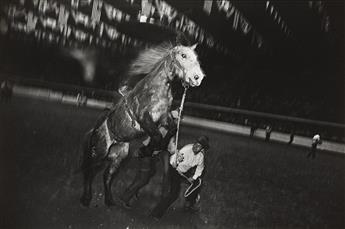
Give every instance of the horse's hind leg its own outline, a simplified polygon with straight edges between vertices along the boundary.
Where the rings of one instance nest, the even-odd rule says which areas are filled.
[[[89,132],[86,136],[84,141],[83,148],[83,160],[81,168],[83,173],[84,179],[84,189],[83,194],[80,200],[81,204],[85,206],[89,206],[92,198],[92,183],[94,179],[94,178],[101,169],[104,168],[104,161],[102,161],[101,157],[96,157],[96,149],[93,147],[92,138],[94,136],[92,132]]]
[[[110,162],[104,172],[104,178],[105,200],[105,204],[108,206],[112,206],[116,204],[113,198],[111,188],[113,180],[117,173],[120,166],[122,160],[127,157],[129,149],[129,143],[117,143],[112,146],[109,150],[108,158],[107,158]]]
[[[101,169],[103,168],[102,164],[96,164],[91,167],[92,168],[87,168],[83,171],[84,179],[84,191],[82,196],[80,200],[81,204],[88,207],[90,204],[92,197],[92,185],[94,178]]]

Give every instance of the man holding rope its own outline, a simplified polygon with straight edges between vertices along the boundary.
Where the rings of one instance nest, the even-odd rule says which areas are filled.
[[[182,182],[187,180],[191,185],[185,193],[186,201],[185,207],[191,210],[194,210],[194,204],[195,204],[200,191],[201,181],[200,176],[202,175],[204,168],[204,155],[209,147],[209,141],[207,136],[199,136],[194,143],[185,145],[181,150],[175,152],[170,158],[170,162],[168,174],[169,184],[170,182],[170,188],[168,192],[161,200],[155,208],[151,211],[151,216],[157,220],[161,218],[172,203],[177,199],[179,195]],[[193,168],[195,168],[195,172],[190,176],[189,176]]]

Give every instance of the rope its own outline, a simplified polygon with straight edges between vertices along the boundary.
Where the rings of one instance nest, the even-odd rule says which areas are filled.
[[[188,89],[188,86],[186,85],[184,85],[184,91],[181,102],[179,110],[178,120],[177,123],[177,129],[175,143],[175,149],[176,157],[175,162],[177,166],[178,150],[177,151],[178,144],[179,130],[181,117],[184,105],[185,97],[186,97],[186,93]]]

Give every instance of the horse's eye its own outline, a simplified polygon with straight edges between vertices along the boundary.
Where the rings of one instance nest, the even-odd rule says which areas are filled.
[[[186,54],[181,54],[182,58],[186,58],[187,57]]]

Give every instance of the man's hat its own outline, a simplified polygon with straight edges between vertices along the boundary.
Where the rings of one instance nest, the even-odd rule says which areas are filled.
[[[207,136],[203,135],[203,136],[198,137],[196,141],[202,145],[206,150],[209,149],[210,145],[209,147],[209,138]]]

